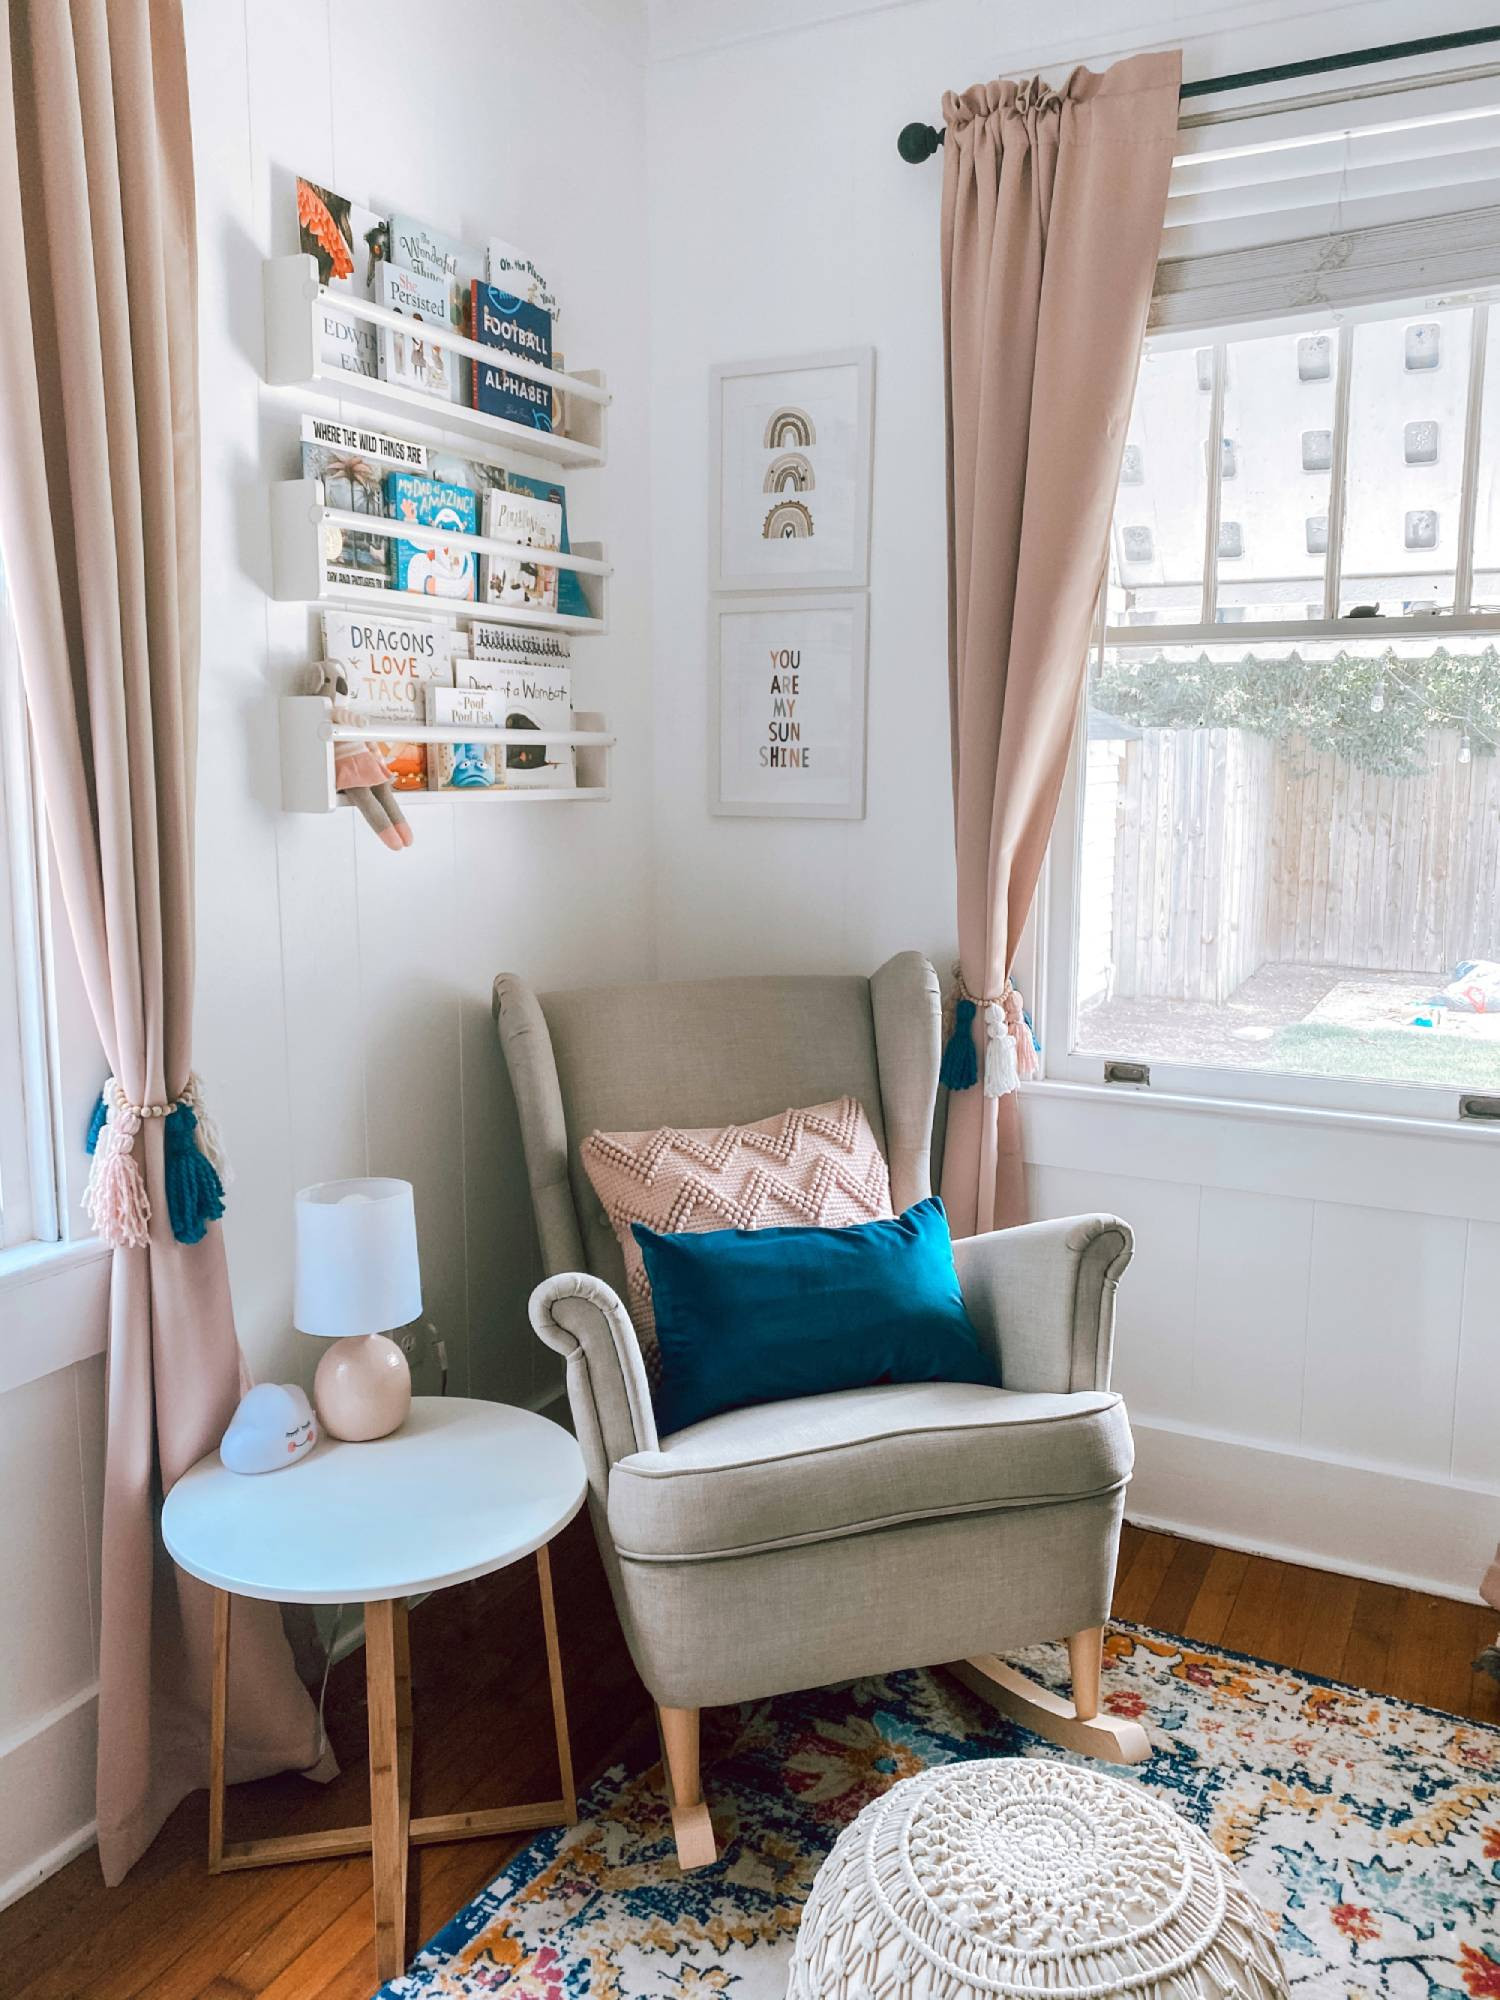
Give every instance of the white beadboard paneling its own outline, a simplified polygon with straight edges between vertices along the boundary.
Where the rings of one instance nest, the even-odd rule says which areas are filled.
[[[69,1371],[74,1391],[78,1436],[78,1451],[83,1504],[87,1577],[95,1666],[97,1673],[100,1627],[102,1529],[106,1439],[106,1358],[101,1354],[79,1363]]]
[[[1302,1436],[1303,1447],[1443,1476],[1449,1470],[1467,1229],[1463,1221],[1327,1202],[1317,1204],[1313,1235]]]
[[[453,940],[469,917],[453,865],[453,802],[434,800],[425,807],[415,836],[423,848],[420,866],[410,866],[417,849],[395,856],[358,826],[365,839],[355,864],[362,985],[379,1003],[363,1007],[369,1172],[407,1178],[414,1186],[421,1265],[424,1316],[434,1321],[447,1345],[451,1367],[465,1373],[468,1331],[464,1265],[464,1161],[459,1039],[459,999],[452,974]]]
[[[1192,1335],[1200,1190],[1178,1183],[1048,1167],[1033,1170],[1030,1179],[1033,1213],[1040,1219],[1095,1212],[1117,1214],[1130,1225],[1136,1238],[1133,1260],[1119,1287],[1113,1381],[1134,1411],[1170,1418],[1187,1417],[1192,1374]]]
[[[9,1609],[0,1624],[0,1738],[24,1731],[54,1706],[92,1683],[95,1673],[76,1403],[71,1372],[63,1369],[18,1387],[0,1398],[0,1519],[12,1526],[0,1540],[0,1599]]]
[[[1209,1187],[1202,1190],[1198,1240],[1191,1401],[1193,1420],[1247,1438],[1295,1438],[1300,1428],[1313,1220],[1312,1203]]]
[[[1454,1477],[1481,1485],[1500,1486],[1500,1225],[1470,1223],[1454,1416],[1452,1471]]]

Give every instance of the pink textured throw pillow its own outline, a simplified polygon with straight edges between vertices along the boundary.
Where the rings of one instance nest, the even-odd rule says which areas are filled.
[[[658,1231],[702,1233],[725,1228],[756,1229],[779,1225],[841,1227],[892,1217],[888,1169],[859,1100],[847,1097],[835,1102],[784,1112],[749,1125],[688,1131],[666,1128],[642,1132],[592,1133],[579,1148],[583,1165],[619,1240],[626,1271],[626,1299],[653,1387],[660,1381],[661,1365],[649,1284],[631,1224],[639,1221]]]

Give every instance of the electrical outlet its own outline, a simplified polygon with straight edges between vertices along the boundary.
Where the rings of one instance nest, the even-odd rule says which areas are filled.
[[[431,1358],[432,1350],[431,1329],[426,1321],[417,1321],[400,1330],[394,1337],[410,1368],[414,1371]]]

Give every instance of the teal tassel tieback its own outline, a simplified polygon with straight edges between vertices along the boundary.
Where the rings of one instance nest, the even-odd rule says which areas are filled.
[[[86,1138],[86,1151],[89,1156],[95,1155],[99,1138],[108,1119],[108,1106],[102,1089],[91,1115]]]
[[[943,1052],[939,1077],[940,1083],[951,1091],[961,1091],[971,1087],[978,1081],[978,1064],[973,1035],[976,1006],[972,1000],[960,997],[955,1006],[953,1028]]]
[[[179,1243],[194,1244],[203,1239],[209,1221],[220,1219],[225,1211],[221,1177],[197,1145],[197,1117],[188,1103],[179,1102],[164,1122],[165,1155],[164,1172],[172,1234]]]

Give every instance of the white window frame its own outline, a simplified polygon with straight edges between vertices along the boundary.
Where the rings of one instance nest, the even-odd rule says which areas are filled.
[[[58,1178],[60,1116],[49,904],[41,874],[46,847],[15,632],[3,578],[0,574],[0,1256],[28,1245],[59,1241],[62,1215]]]
[[[1105,1088],[1112,1093],[1393,1118],[1494,1138],[1500,1128],[1458,1118],[1464,1088],[1324,1077],[1169,1062],[1146,1050],[1121,1046],[1107,1055],[1073,1049],[1087,704],[1084,687],[1029,944],[1043,1044],[1043,1075],[1048,1082]],[[1500,298],[1500,210],[1490,209],[1426,224],[1421,239],[1445,278],[1457,256],[1479,281],[1463,291],[1428,292],[1421,284],[1432,265],[1414,254],[1410,224],[1352,233],[1368,253],[1344,260],[1344,277],[1290,309],[1295,284],[1267,286],[1267,275],[1281,250],[1287,270],[1305,275],[1312,246],[1302,243],[1188,260],[1213,270],[1180,274],[1164,313],[1160,288],[1149,341],[1156,348],[1214,345],[1216,384],[1222,381],[1222,344],[1305,328],[1311,319],[1340,328],[1339,422],[1347,410],[1350,330],[1358,321],[1475,305],[1475,352],[1483,340],[1485,311]],[[1154,644],[1244,643],[1250,631],[1257,640],[1344,639],[1364,644],[1392,635],[1485,635],[1500,643],[1500,613],[1475,614],[1468,608],[1473,569],[1474,487],[1483,410],[1473,384],[1467,400],[1463,508],[1453,611],[1419,618],[1339,618],[1337,612],[1343,496],[1331,496],[1323,620],[1225,625],[1213,623],[1219,478],[1208,480],[1202,617],[1195,626],[1106,626],[1102,596],[1093,650],[1107,644],[1140,647],[1147,629]],[[1107,1061],[1148,1064],[1149,1085],[1118,1084],[1104,1076]],[[1181,302],[1195,293],[1212,303],[1199,316],[1181,312]],[[1500,397],[1500,380],[1486,384],[1489,397]]]

